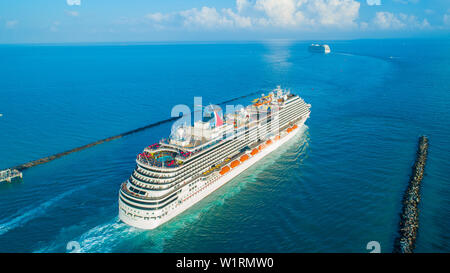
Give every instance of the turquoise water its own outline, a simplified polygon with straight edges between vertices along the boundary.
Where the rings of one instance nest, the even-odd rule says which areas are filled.
[[[173,159],[173,157],[171,156],[162,156],[158,158],[157,157],[157,161],[161,162],[165,162]]]
[[[430,137],[430,148],[420,207],[420,225],[416,251],[421,252],[450,252],[450,246],[450,164],[450,40],[405,40],[328,41],[333,51],[329,55],[312,54],[307,50],[308,42],[277,41],[256,43],[72,45],[44,46],[0,45],[0,142],[0,168],[5,168],[75,147],[167,118],[173,106],[180,103],[192,105],[194,96],[202,96],[204,104],[219,102],[260,90],[263,94],[277,85],[289,88],[312,104],[312,113],[302,134],[174,220],[152,232],[130,228],[117,220],[117,200],[119,185],[132,173],[136,156],[144,147],[171,133],[169,123],[76,153],[25,171],[22,183],[0,185],[0,252],[65,252],[68,241],[78,241],[84,252],[366,252],[367,241],[380,241],[382,252],[391,252],[397,232],[402,195],[406,188],[414,158],[418,136],[425,134]],[[251,98],[246,98],[241,103],[249,103]]]

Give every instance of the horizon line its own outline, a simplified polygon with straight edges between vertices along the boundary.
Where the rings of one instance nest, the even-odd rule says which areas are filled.
[[[450,37],[388,37],[386,38],[365,38],[343,39],[304,39],[282,38],[258,39],[238,40],[240,39],[232,40],[225,39],[223,40],[169,40],[147,41],[90,41],[68,42],[34,42],[12,43],[0,43],[0,46],[15,46],[13,45],[22,46],[43,46],[76,45],[120,45],[124,46],[129,45],[151,45],[174,44],[221,44],[244,43],[286,42],[305,42],[348,41],[377,40],[450,40]]]

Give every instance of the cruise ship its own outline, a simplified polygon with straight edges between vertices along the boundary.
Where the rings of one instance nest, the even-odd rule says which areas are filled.
[[[331,52],[329,45],[325,44],[311,44],[309,47],[309,51],[317,53],[323,53],[327,54]]]
[[[278,87],[266,95],[262,94],[249,105],[230,112],[223,115],[219,107],[211,107],[209,120],[202,119],[190,124],[182,124],[175,127],[169,137],[147,147],[137,156],[135,169],[127,180],[121,184],[119,195],[119,219],[129,225],[143,229],[153,229],[168,221],[195,204],[285,143],[300,131],[305,121],[309,118],[311,105],[306,103],[303,99],[287,90]]]

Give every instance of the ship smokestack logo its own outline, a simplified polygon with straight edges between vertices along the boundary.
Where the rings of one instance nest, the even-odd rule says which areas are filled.
[[[215,119],[215,126],[218,127],[223,125],[223,121],[219,114],[218,115],[218,111],[216,110],[214,111]]]

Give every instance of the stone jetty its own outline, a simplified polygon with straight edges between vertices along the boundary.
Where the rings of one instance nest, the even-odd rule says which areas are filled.
[[[412,253],[415,247],[415,243],[417,236],[419,225],[419,210],[418,206],[420,201],[420,188],[424,173],[425,166],[427,158],[428,148],[429,145],[427,136],[421,136],[419,139],[419,143],[415,163],[412,169],[412,173],[410,179],[409,184],[403,198],[403,206],[402,213],[400,217],[399,233],[399,237],[396,239],[393,252],[398,253]]]

